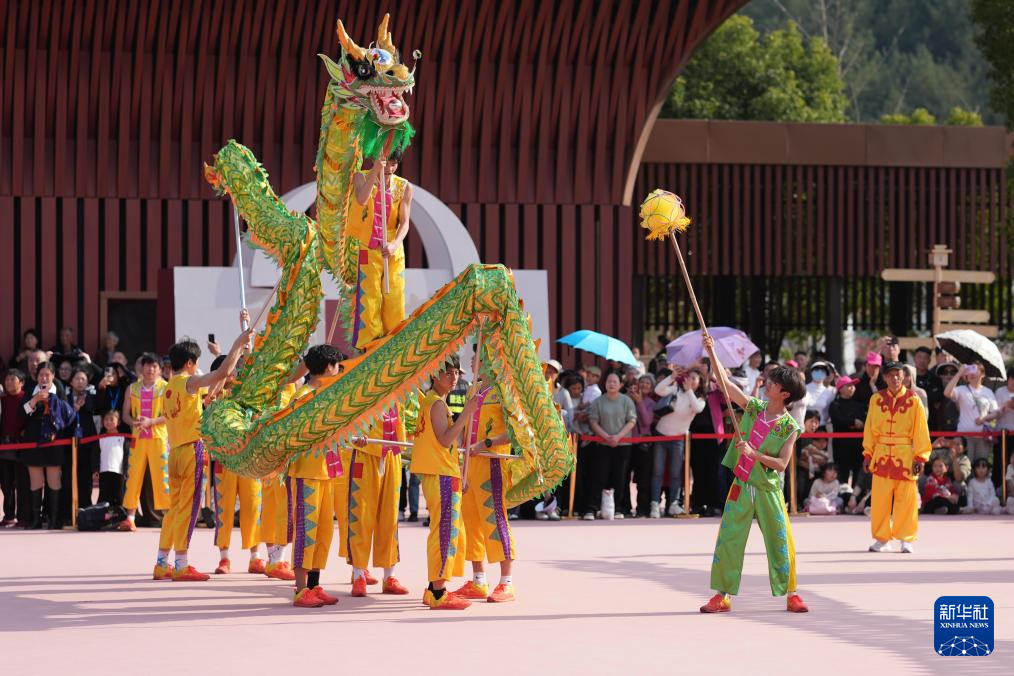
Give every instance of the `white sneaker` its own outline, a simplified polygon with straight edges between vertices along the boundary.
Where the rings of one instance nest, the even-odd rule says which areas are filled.
[[[1014,496],[1008,496],[1006,503],[1006,510],[1009,515],[1014,515]]]
[[[594,521],[595,517],[594,513],[588,512],[583,515],[582,520],[587,521]]]
[[[909,554],[914,553],[914,547],[911,542],[903,541],[901,544],[901,553],[905,554]]]
[[[667,512],[670,517],[674,517],[682,515],[686,512],[678,502],[674,502],[668,505]]]
[[[888,552],[892,551],[890,544],[890,542],[885,542],[875,541],[869,548],[869,552]]]
[[[560,521],[561,517],[558,511],[555,509],[550,511],[546,512],[546,515],[549,521]]]
[[[620,512],[618,512],[614,514],[613,518],[619,520],[621,520],[625,518],[625,517],[624,513]]]
[[[536,513],[536,519],[539,520],[548,520],[549,518],[547,514],[543,512],[540,512]]]
[[[654,519],[660,518],[660,507],[658,502],[654,501],[650,503],[649,512],[649,518]]]

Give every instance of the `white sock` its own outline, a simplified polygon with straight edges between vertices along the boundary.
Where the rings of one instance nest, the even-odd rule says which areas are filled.
[[[511,586],[512,584],[512,575],[501,575],[500,580],[500,584]]]
[[[175,556],[175,568],[178,570],[182,570],[188,567],[188,562],[187,553],[183,553],[177,552]]]
[[[385,580],[393,576],[394,571],[394,567],[393,566],[388,568],[386,566],[384,569],[384,578]]]
[[[136,522],[135,521],[136,513],[131,513],[130,515],[129,513],[127,519],[132,523]]]
[[[283,546],[277,545],[268,545],[268,560],[269,564],[277,564],[281,560],[284,549]]]
[[[364,569],[353,567],[353,581],[357,580],[364,575],[365,571]]]
[[[158,550],[157,554],[156,565],[163,567],[168,566],[169,550]]]
[[[220,559],[229,559],[229,549],[227,548],[220,548]]]
[[[250,549],[250,555],[251,561],[255,560],[259,558],[259,548],[260,547],[256,546]]]
[[[486,576],[485,572],[475,572],[473,580],[474,584],[479,585],[486,585]]]

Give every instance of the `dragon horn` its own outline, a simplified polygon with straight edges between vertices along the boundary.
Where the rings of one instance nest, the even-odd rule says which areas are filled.
[[[365,60],[366,51],[352,40],[347,33],[340,18],[337,22],[336,32],[340,43],[343,49],[349,56],[358,61]]]
[[[392,38],[391,34],[388,30],[390,15],[386,13],[378,29],[377,44],[380,48],[384,49],[393,55],[396,54],[396,50],[392,42]]]

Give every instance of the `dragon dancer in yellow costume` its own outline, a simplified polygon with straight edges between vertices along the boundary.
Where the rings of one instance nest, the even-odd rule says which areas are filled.
[[[267,547],[268,559],[264,572],[267,577],[287,581],[295,581],[295,575],[289,562],[284,558],[285,548],[291,541],[294,527],[290,506],[291,481],[280,475],[265,477],[261,480],[262,492],[260,527],[262,540]],[[280,399],[281,406],[288,406],[296,392],[296,383],[290,383],[283,388]]]
[[[427,541],[428,585],[423,597],[424,603],[434,610],[462,610],[470,606],[470,601],[454,594],[445,588],[447,580],[464,574],[464,535],[461,520],[461,486],[460,469],[456,442],[475,412],[478,402],[473,398],[466,402],[461,416],[452,423],[450,412],[444,399],[456,384],[460,374],[460,362],[456,356],[450,356],[443,368],[433,379],[431,388],[421,401],[411,464],[412,472],[420,476],[422,489],[430,515],[429,535]]]
[[[394,576],[394,569],[400,558],[398,539],[398,508],[402,477],[401,446],[374,444],[360,440],[343,463],[347,469],[346,476],[340,483],[345,501],[339,508],[342,538],[339,549],[353,567],[352,597],[365,597],[370,579],[367,568],[372,545],[374,566],[384,569],[382,594],[404,595],[410,592]],[[401,407],[396,405],[383,413],[382,419],[368,431],[369,438],[403,442],[407,436],[401,414]]]
[[[334,480],[338,475],[340,464],[329,443],[306,451],[295,456],[288,468],[288,478],[291,483],[291,505],[294,526],[292,555],[296,586],[293,606],[311,608],[337,604],[339,599],[326,593],[320,585],[320,571],[326,567],[334,530]],[[326,344],[310,347],[303,360],[309,374],[308,382],[293,397],[294,404],[340,372],[343,356],[335,347]]]
[[[240,356],[251,340],[253,329],[249,328],[240,334],[220,368],[207,374],[197,375],[197,363],[201,355],[200,346],[191,339],[184,339],[172,346],[169,353],[174,373],[165,390],[162,407],[165,418],[170,448],[169,457],[169,477],[172,505],[163,520],[156,563],[153,576],[155,580],[192,581],[206,581],[210,577],[188,564],[187,555],[192,534],[200,509],[204,470],[207,463],[200,429],[203,406],[202,398],[205,390],[223,381],[235,367]],[[169,553],[175,550],[175,566],[169,565]],[[241,321],[249,325],[248,315],[244,309],[241,314]]]
[[[141,371],[141,380],[130,385],[122,410],[122,420],[132,428],[133,436],[129,459],[127,481],[123,504],[127,512],[127,519],[120,524],[118,530],[136,531],[135,518],[146,469],[150,472],[154,507],[157,510],[168,510],[170,506],[170,490],[168,466],[169,450],[167,431],[162,411],[163,397],[167,383],[161,377],[161,362],[154,354],[146,353],[140,357]]]
[[[920,499],[918,493],[917,481],[923,466],[932,452],[926,413],[920,398],[904,386],[902,364],[895,361],[884,363],[882,374],[888,387],[876,393],[871,399],[865,424],[863,442],[864,470],[873,473],[871,508],[871,530],[875,541],[868,550],[875,552],[890,551],[891,539],[900,539],[902,553],[914,552],[913,542],[917,536]]]
[[[349,235],[363,245],[358,252],[358,277],[355,299],[352,344],[361,349],[373,341],[389,333],[405,319],[404,277],[405,261],[403,242],[409,231],[412,187],[406,180],[396,175],[401,158],[401,151],[394,151],[386,160],[382,157],[376,160],[368,173],[356,173],[353,177],[354,202],[349,209]],[[388,262],[389,292],[384,293],[383,278],[385,258]],[[387,217],[387,226],[384,230],[385,213]]]
[[[467,488],[462,497],[462,513],[465,532],[465,556],[471,563],[474,578],[452,593],[467,599],[491,602],[507,602],[515,600],[511,573],[516,551],[513,533],[508,520],[506,504],[507,480],[506,459],[486,457],[479,454],[511,455],[511,449],[503,408],[495,390],[481,383],[476,397],[480,403],[466,428],[468,439],[467,451],[470,455],[466,478]],[[500,563],[501,575],[499,583],[491,593],[486,578],[484,563],[487,558],[490,564]],[[472,366],[474,373],[480,363],[475,357]]]

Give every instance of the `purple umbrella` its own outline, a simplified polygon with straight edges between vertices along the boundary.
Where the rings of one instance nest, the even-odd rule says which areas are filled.
[[[714,340],[716,355],[724,368],[735,368],[741,366],[750,356],[760,350],[744,332],[730,327],[712,327],[708,331]],[[684,334],[666,346],[668,361],[687,368],[702,357],[709,356],[702,342],[702,332],[698,330]]]

